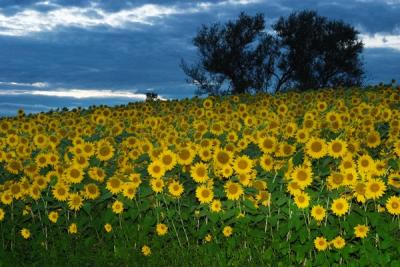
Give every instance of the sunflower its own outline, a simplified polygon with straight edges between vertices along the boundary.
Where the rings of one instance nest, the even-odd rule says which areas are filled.
[[[202,161],[208,162],[211,158],[212,160],[212,152],[210,148],[203,148],[203,147],[198,151],[199,157],[200,157]]]
[[[29,239],[31,235],[30,231],[26,228],[22,228],[20,232],[22,237],[25,239]]]
[[[84,193],[85,198],[94,200],[100,196],[100,191],[97,185],[93,183],[89,183],[84,186],[84,190],[85,194]]]
[[[327,179],[328,188],[331,190],[334,189],[336,189],[344,185],[344,175],[338,172],[332,172]]]
[[[112,230],[112,225],[108,223],[107,222],[104,226],[104,230],[108,233],[110,233]]]
[[[154,178],[160,178],[164,175],[166,171],[163,165],[160,161],[153,161],[153,162],[149,164],[147,170],[150,175]]]
[[[339,216],[340,217],[346,214],[349,210],[349,204],[345,198],[338,198],[333,201],[331,205],[331,209],[335,215]]]
[[[330,141],[328,144],[328,155],[329,155],[335,158],[340,158],[345,156],[347,152],[347,145],[345,141],[338,139],[337,139]]]
[[[393,215],[400,215],[400,197],[396,196],[391,196],[386,202],[386,208],[389,213]]]
[[[104,181],[106,175],[103,169],[102,169],[98,167],[93,167],[89,169],[88,173],[90,178],[101,183]]]
[[[323,220],[326,216],[326,210],[320,205],[314,205],[311,211],[311,216],[316,220],[319,222]]]
[[[183,148],[179,149],[178,153],[177,154],[177,162],[181,165],[187,165],[191,164],[196,155],[195,151],[191,149],[186,147],[187,148]]]
[[[38,134],[36,135],[35,135],[33,139],[34,143],[36,146],[37,147],[42,149],[46,147],[47,146],[49,141],[47,136],[46,136],[42,134]]]
[[[211,202],[210,207],[211,211],[214,212],[218,213],[219,212],[222,210],[222,204],[220,200],[215,199]]]
[[[166,171],[172,170],[176,164],[177,163],[176,158],[176,156],[172,151],[168,150],[164,150],[159,156],[159,160],[160,162],[163,166]]]
[[[358,158],[357,164],[359,172],[365,173],[369,173],[373,171],[375,169],[375,165],[374,161],[371,156],[367,155],[363,155]]]
[[[380,179],[371,179],[366,182],[366,194],[365,194],[368,199],[377,199],[383,196],[387,187],[386,186],[384,182]]]
[[[208,167],[206,164],[202,163],[196,163],[196,164],[192,166],[190,172],[191,176],[196,183],[205,183],[209,179],[208,174]]]
[[[362,225],[358,224],[358,225],[354,227],[354,233],[356,237],[361,238],[365,238],[367,235],[369,231],[369,227],[365,225]]]
[[[355,198],[356,196],[356,200],[361,203],[365,203],[366,199],[366,185],[364,182],[358,181],[352,185],[353,195]]]
[[[224,230],[222,231],[224,236],[227,237],[231,236],[233,232],[233,228],[230,226],[226,226],[222,229]]]
[[[72,223],[68,228],[68,233],[71,234],[77,234],[78,230],[78,228],[76,224],[77,223]]]
[[[379,133],[375,131],[370,131],[366,137],[366,146],[371,148],[375,148],[380,145],[381,141],[381,139]]]
[[[394,143],[393,146],[393,152],[398,156],[396,157],[400,157],[400,141],[398,141]]]
[[[144,245],[141,250],[142,254],[145,256],[150,256],[151,254],[151,248],[146,245]]]
[[[305,144],[306,152],[311,158],[317,159],[321,158],[325,156],[327,152],[326,144],[324,140],[319,138],[313,137]]]
[[[212,235],[211,234],[207,234],[204,238],[204,241],[207,242],[211,242],[212,240]]]
[[[275,147],[278,142],[277,142],[276,138],[271,136],[266,136],[268,137],[261,138],[258,143],[259,148],[265,153],[268,154],[270,154],[275,151]]]
[[[311,185],[312,181],[313,181],[312,177],[313,175],[312,170],[310,167],[306,166],[297,166],[299,167],[295,167],[295,168],[291,174],[292,181],[296,182],[298,186],[302,189],[306,188],[307,186]]]
[[[274,162],[272,157],[268,154],[264,154],[259,160],[260,165],[262,168],[263,169],[268,172],[269,171],[273,170],[274,166]]]
[[[136,173],[133,173],[129,175],[129,179],[132,183],[133,184],[134,184],[136,188],[138,188],[142,182],[140,174]]]
[[[310,134],[308,130],[304,129],[299,129],[296,133],[296,141],[301,144],[302,144],[306,143],[309,139],[310,138]]]
[[[214,195],[212,188],[210,188],[204,185],[199,185],[201,186],[197,186],[196,191],[196,196],[200,203],[202,204],[207,203],[211,203],[213,199]]]
[[[124,209],[124,205],[121,201],[117,200],[112,204],[112,211],[117,214],[121,214],[122,213]]]
[[[315,248],[319,251],[325,251],[328,247],[328,243],[326,239],[327,238],[321,237],[316,237],[314,240],[314,244]]]
[[[112,145],[107,141],[101,141],[97,144],[96,149],[96,155],[99,160],[103,161],[107,161],[111,159],[114,155],[114,149]]]
[[[215,152],[214,153],[214,163],[215,163],[217,167],[221,168],[227,166],[231,164],[233,160],[233,153],[225,149],[217,148]]]
[[[357,171],[354,169],[348,169],[343,173],[344,179],[343,184],[351,187],[352,186],[356,183],[357,179]]]
[[[13,174],[17,174],[23,170],[23,166],[21,162],[22,161],[12,159],[7,163],[6,168],[7,171]]]
[[[64,179],[70,183],[74,184],[78,184],[79,183],[83,180],[84,176],[84,173],[82,169],[77,166],[73,165],[66,170],[65,171],[63,175]]]
[[[66,185],[61,183],[57,183],[53,188],[52,193],[55,199],[59,201],[65,201],[68,199],[69,195],[69,187]]]
[[[256,201],[267,207],[270,206],[271,202],[271,193],[265,190],[260,190],[256,196]]]
[[[52,223],[56,223],[58,219],[59,215],[57,211],[51,211],[48,216],[48,218]]]
[[[41,191],[38,185],[34,184],[30,187],[29,191],[29,195],[32,199],[37,200],[39,199],[41,195]]]
[[[226,195],[229,200],[238,200],[243,194],[243,190],[242,186],[238,183],[237,183],[229,181],[224,185]]]
[[[300,192],[294,195],[294,201],[297,207],[301,209],[307,208],[309,205],[310,200],[310,196],[305,192],[304,191],[300,191]]]
[[[158,236],[162,236],[166,234],[168,230],[168,229],[167,225],[166,225],[162,223],[158,223],[156,226],[156,231]]]
[[[301,188],[298,184],[297,182],[292,181],[287,184],[287,191],[293,196],[301,192],[302,189]]]
[[[390,174],[388,178],[388,184],[398,189],[400,188],[400,172],[396,172],[391,174]]]
[[[243,156],[237,157],[234,162],[233,165],[233,169],[239,174],[243,174],[251,172],[253,167],[253,162],[248,156],[244,155]]]
[[[164,181],[161,179],[157,178],[153,178],[150,180],[150,184],[152,189],[155,193],[159,193],[163,191],[164,185]]]
[[[78,211],[83,205],[83,200],[81,196],[79,194],[75,193],[71,193],[69,196],[68,201],[68,207],[72,210]]]
[[[135,183],[131,182],[126,182],[128,183],[124,183],[122,187],[123,188],[123,192],[122,190],[124,196],[129,199],[132,200],[135,196],[137,189],[138,186]]]
[[[179,198],[182,194],[184,190],[183,185],[178,181],[172,181],[168,186],[168,190],[171,195],[176,198]]]
[[[335,237],[330,243],[334,245],[333,246],[337,249],[341,249],[344,248],[344,247],[346,243],[344,238],[340,236]]]
[[[122,191],[122,182],[119,178],[114,176],[115,177],[110,178],[107,182],[106,189],[107,189],[113,194],[117,194]]]
[[[22,196],[23,192],[20,184],[19,183],[15,183],[11,185],[9,191],[14,199],[20,199]]]

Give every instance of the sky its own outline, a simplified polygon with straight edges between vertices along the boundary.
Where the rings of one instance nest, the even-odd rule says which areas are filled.
[[[338,0],[334,1],[298,0],[256,0],[188,1],[78,0],[47,0],[43,1],[23,0],[0,0],[0,115],[5,116],[14,115],[19,108],[23,108],[26,112],[46,111],[60,107],[73,107],[100,104],[115,105],[144,100],[146,92],[151,91],[158,93],[164,99],[193,97],[195,88],[185,82],[185,75],[178,65],[183,58],[190,63],[196,63],[199,54],[191,42],[202,24],[209,25],[216,22],[225,22],[236,19],[242,10],[252,16],[259,12],[263,13],[268,26],[279,18],[304,9],[315,10],[321,15],[333,19],[339,19],[354,26],[359,32],[365,46],[362,58],[366,75],[365,84],[388,83],[392,78],[400,81],[400,0]]]

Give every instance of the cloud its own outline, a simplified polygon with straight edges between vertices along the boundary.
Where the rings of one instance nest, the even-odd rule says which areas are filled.
[[[366,48],[384,48],[400,50],[400,35],[386,35],[378,33],[379,34],[369,35],[364,34],[360,35],[360,36]]]
[[[23,36],[35,33],[53,31],[60,28],[71,27],[83,28],[106,27],[120,29],[124,29],[136,24],[141,25],[154,25],[157,20],[173,15],[198,13],[212,8],[233,5],[247,5],[256,3],[260,0],[227,0],[215,3],[211,2],[201,2],[194,4],[174,5],[146,4],[136,7],[123,9],[113,12],[100,8],[98,4],[92,3],[91,5],[83,7],[64,7],[49,1],[43,1],[35,4],[35,6],[58,7],[53,9],[37,10],[30,7],[11,15],[0,14],[0,35],[17,36]]]
[[[38,96],[61,97],[74,98],[78,99],[93,98],[99,98],[97,99],[106,98],[123,98],[135,100],[146,100],[146,94],[135,93],[130,91],[118,91],[103,89],[92,90],[78,89],[57,89],[55,90],[0,90],[0,95],[13,96],[25,96],[29,95]]]
[[[44,82],[25,83],[15,82],[0,82],[0,85],[7,86],[16,86],[20,87],[21,86],[26,87],[24,86],[31,87],[36,87],[41,88],[48,87],[48,83]]]

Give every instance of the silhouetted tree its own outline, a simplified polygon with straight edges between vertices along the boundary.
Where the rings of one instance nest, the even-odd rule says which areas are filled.
[[[362,80],[363,73],[360,55],[363,49],[363,42],[357,38],[358,33],[352,26],[341,21],[329,20],[325,17],[319,16],[315,11],[303,11],[301,12],[293,13],[287,18],[281,17],[272,27],[276,32],[282,54],[277,65],[282,78],[281,84],[277,84],[276,90],[278,91],[288,82],[292,85],[301,90],[313,88],[333,87],[341,85],[346,86],[360,85]]]
[[[242,12],[236,22],[229,21],[224,25],[216,23],[209,26],[203,25],[193,40],[193,44],[199,49],[200,62],[190,67],[183,59],[180,66],[188,77],[187,81],[197,86],[196,94],[207,94],[218,95],[230,93],[237,94],[249,92],[272,91],[277,92],[295,87],[302,90],[311,88],[315,89],[339,85],[346,86],[360,85],[363,77],[362,65],[360,57],[364,44],[357,38],[358,32],[351,26],[341,21],[329,20],[313,11],[294,12],[287,18],[281,17],[272,27],[275,32],[274,36],[265,32],[265,26],[264,17],[261,13],[251,17]]]
[[[185,61],[181,60],[181,67],[188,77],[187,81],[197,86],[196,94],[208,94],[217,95],[229,93],[237,94],[249,92],[257,92],[267,90],[273,71],[274,61],[277,54],[277,48],[275,39],[269,34],[264,31],[265,27],[264,18],[262,14],[258,14],[253,17],[246,15],[242,12],[237,21],[230,21],[223,25],[216,23],[210,26],[203,25],[193,40],[193,44],[198,48],[200,56],[200,62],[190,67]]]

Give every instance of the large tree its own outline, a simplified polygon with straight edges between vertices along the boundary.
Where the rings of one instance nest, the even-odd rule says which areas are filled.
[[[319,16],[315,11],[301,11],[303,12],[293,13],[287,18],[281,17],[272,27],[275,31],[279,43],[281,54],[278,64],[278,69],[283,79],[281,87],[279,83],[275,90],[279,90],[288,83],[301,90],[310,89],[315,89],[327,87],[333,87],[341,85],[347,86],[360,85],[362,80],[363,74],[362,65],[360,57],[363,47],[362,41],[357,38],[358,33],[352,26],[341,21],[333,20],[329,20],[325,17]]]
[[[277,52],[276,42],[273,36],[265,32],[265,24],[263,14],[258,14],[253,17],[241,13],[237,21],[229,21],[224,25],[216,23],[209,26],[203,25],[193,40],[193,44],[198,48],[200,60],[197,64],[190,66],[182,60],[181,65],[183,70],[188,77],[187,81],[197,86],[197,94],[202,94],[206,93],[215,95],[229,93],[238,94],[242,93],[266,91],[270,82],[273,71],[274,62]]]
[[[209,26],[203,25],[193,40],[193,44],[198,48],[200,61],[190,67],[183,59],[180,66],[188,77],[187,81],[197,86],[197,94],[211,94],[216,95],[230,93],[234,94],[265,91],[279,91],[294,88],[302,90],[312,88],[316,89],[325,87],[342,85],[347,86],[360,85],[363,73],[360,57],[364,44],[357,37],[358,33],[353,27],[341,21],[329,20],[313,11],[294,12],[287,18],[282,17],[271,27],[275,31],[272,35],[266,32],[264,17],[261,13],[251,17],[242,12],[236,21],[229,21],[224,25],[216,23]]]

